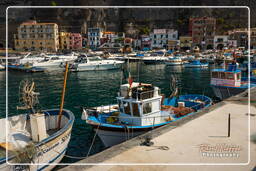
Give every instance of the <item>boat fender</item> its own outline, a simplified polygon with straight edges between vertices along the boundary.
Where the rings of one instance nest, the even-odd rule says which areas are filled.
[[[87,120],[88,118],[88,114],[86,109],[84,107],[82,110],[82,114],[81,119],[83,120]]]

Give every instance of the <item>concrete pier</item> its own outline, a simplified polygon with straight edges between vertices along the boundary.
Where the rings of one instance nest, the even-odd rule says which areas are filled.
[[[96,165],[78,166],[69,166],[62,169],[63,170],[112,170],[183,170],[215,170],[236,171],[256,169],[256,144],[250,140],[253,133],[256,137],[256,89],[251,89],[251,106],[248,106],[248,91],[230,98],[192,116],[176,123],[171,124],[161,128],[156,129],[144,135],[137,137],[118,145],[112,147],[104,151],[80,161],[75,164],[87,164],[91,163],[98,164],[103,164],[103,166]],[[153,146],[143,146],[139,144],[144,141],[146,136],[152,136]],[[230,113],[230,137],[228,137],[228,121]],[[126,164],[134,164],[129,166],[121,166]]]

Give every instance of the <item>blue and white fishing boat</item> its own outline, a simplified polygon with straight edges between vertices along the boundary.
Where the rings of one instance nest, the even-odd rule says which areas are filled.
[[[236,95],[246,90],[250,87],[255,87],[256,85],[256,84],[249,81],[248,82],[248,78],[242,78],[241,73],[242,75],[241,70],[237,69],[237,65],[235,65],[229,64],[227,69],[213,69],[211,72],[211,85],[214,91],[216,97],[220,98],[221,99],[225,99],[232,96]]]
[[[186,63],[184,65],[185,67],[192,68],[205,68],[209,66],[209,63],[201,63],[200,60],[193,60],[192,62]]]
[[[181,119],[187,116],[192,115],[196,112],[211,105],[212,101],[209,97],[195,94],[178,96],[174,95],[170,98],[164,99],[164,96],[159,93],[159,88],[150,84],[137,83],[135,82],[121,85],[119,94],[117,98],[117,104],[113,105],[96,107],[97,108],[83,109],[82,115],[82,119],[87,121],[85,122],[92,126],[106,147],[115,145],[151,130]]]

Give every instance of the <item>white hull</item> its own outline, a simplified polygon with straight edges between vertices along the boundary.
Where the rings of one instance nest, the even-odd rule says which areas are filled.
[[[184,66],[188,68],[207,68],[208,67],[208,63],[207,65],[197,65],[185,64]]]
[[[31,128],[30,121],[26,119],[26,115],[17,115],[9,118],[8,127],[10,126],[7,142],[16,148],[20,146],[20,147],[24,147],[28,144],[33,143],[36,150],[35,154],[33,154],[33,161],[30,163],[34,165],[28,165],[29,161],[22,164],[15,160],[15,158],[10,158],[12,153],[10,154],[8,159],[0,157],[0,171],[21,170],[31,170],[29,171],[44,170],[49,171],[56,166],[48,164],[55,164],[60,162],[64,156],[67,149],[68,144],[70,140],[73,121],[69,124],[70,120],[63,115],[61,125],[61,129],[58,131],[54,131],[57,126],[57,121],[58,115],[54,115],[48,116],[46,115],[45,121],[48,137],[37,143],[32,141],[30,133]],[[5,133],[6,119],[0,119],[0,128]],[[0,135],[0,139],[2,143],[6,141],[4,135]],[[8,163],[11,163],[11,165],[6,164],[6,159]],[[52,129],[52,133],[47,131],[51,131]],[[0,151],[3,152],[4,150]]]
[[[105,147],[110,147],[123,142],[134,137],[142,134],[146,132],[146,131],[137,132],[133,132],[132,129],[130,129],[128,134],[128,131],[124,132],[111,131],[103,130],[98,130],[97,135],[99,136]],[[96,129],[95,130],[96,132]]]
[[[183,65],[183,62],[165,62],[166,65],[174,66],[177,65]]]
[[[77,64],[79,65],[71,70],[74,71],[92,71],[107,70],[117,69],[121,68],[122,63],[110,64],[93,64],[87,63],[89,64]]]

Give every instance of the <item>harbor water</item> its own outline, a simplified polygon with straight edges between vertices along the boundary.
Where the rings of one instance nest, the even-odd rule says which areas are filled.
[[[107,71],[99,71],[77,72],[69,73],[66,92],[64,108],[72,111],[76,118],[73,128],[71,140],[66,155],[73,156],[85,157],[101,151],[105,148],[97,136],[89,154],[88,151],[91,145],[95,133],[90,126],[86,125],[85,121],[81,120],[81,107],[91,107],[116,103],[116,98],[120,84],[125,82],[124,75],[124,70],[111,70]],[[161,93],[168,97],[171,94],[170,89],[170,81],[172,76],[177,77],[177,85],[179,88],[179,94],[204,94],[214,99],[214,94],[210,86],[210,68],[185,68],[181,66],[150,65],[146,65],[141,63],[131,63],[130,66],[131,74],[134,81],[138,81],[146,83],[151,83],[157,86],[161,89]],[[33,79],[36,84],[36,92],[40,92],[39,99],[41,109],[59,108],[62,88],[63,84],[63,70],[50,70],[43,73],[34,73],[10,72],[8,74],[8,116],[16,115],[26,111],[17,111],[16,108],[19,104],[19,82],[25,79]],[[0,90],[1,94],[0,99],[0,118],[5,117],[6,113],[5,86],[6,74],[4,71],[0,73]],[[74,162],[78,160],[65,157],[62,162]]]

